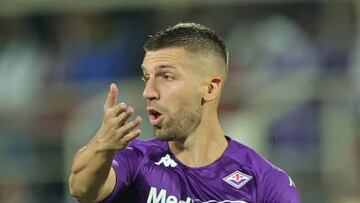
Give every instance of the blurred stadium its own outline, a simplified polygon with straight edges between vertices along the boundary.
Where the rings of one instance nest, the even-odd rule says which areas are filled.
[[[167,1],[163,0],[145,1],[110,0],[106,1],[88,1],[0,0],[0,203],[70,203],[77,202],[68,194],[67,181],[73,154],[93,136],[101,122],[103,101],[110,82],[116,82],[120,87],[121,100],[133,105],[138,115],[146,118],[144,102],[141,95],[143,87],[140,68],[143,55],[142,45],[147,35],[155,31],[181,21],[192,21],[205,24],[218,31],[228,44],[230,52],[230,75],[220,108],[221,117],[226,133],[241,142],[253,147],[270,160],[287,171],[293,178],[301,194],[304,203],[360,203],[360,0],[277,0]],[[152,128],[144,118],[142,139],[152,138]]]

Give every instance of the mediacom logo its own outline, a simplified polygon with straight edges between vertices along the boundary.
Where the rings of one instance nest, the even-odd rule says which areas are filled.
[[[147,203],[196,203],[194,202],[203,203],[249,203],[241,200],[224,200],[220,201],[212,200],[202,201],[198,199],[193,199],[189,197],[188,197],[184,200],[179,199],[175,196],[171,195],[168,196],[167,194],[167,190],[163,189],[159,189],[161,190],[158,192],[156,187],[151,187],[150,190],[147,201]]]
[[[167,191],[163,189],[162,188],[158,194],[157,189],[158,188],[152,187],[151,188],[148,196],[147,203],[191,203],[194,201],[189,197],[187,197],[186,200],[178,200],[177,197],[176,197],[172,195],[167,196]]]

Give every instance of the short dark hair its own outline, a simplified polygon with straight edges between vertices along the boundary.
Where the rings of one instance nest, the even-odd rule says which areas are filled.
[[[154,51],[165,48],[176,47],[184,47],[186,51],[195,52],[213,52],[220,55],[223,59],[227,67],[228,64],[228,54],[226,46],[224,42],[214,31],[207,27],[203,25],[194,23],[179,23],[175,25],[170,27],[163,31],[160,31],[152,35],[150,35],[144,46],[145,51]]]

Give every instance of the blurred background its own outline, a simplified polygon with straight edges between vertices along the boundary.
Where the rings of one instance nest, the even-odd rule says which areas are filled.
[[[94,135],[101,123],[103,102],[110,83],[115,81],[120,87],[120,99],[134,106],[137,114],[146,118],[144,102],[141,95],[143,88],[140,67],[144,53],[142,47],[147,35],[181,21],[192,21],[204,24],[214,29],[225,39],[230,51],[230,74],[220,108],[221,119],[227,135],[254,148],[264,156],[285,170],[293,177],[304,203],[360,203],[360,0],[236,0],[168,1],[162,0],[144,1],[111,0],[107,1],[88,1],[0,0],[0,203],[71,203],[76,202],[68,193],[67,182],[73,155]],[[141,140],[152,138],[152,129],[145,118]]]

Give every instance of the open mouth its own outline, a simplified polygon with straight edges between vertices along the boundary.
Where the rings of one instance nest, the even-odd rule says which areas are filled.
[[[163,118],[162,114],[158,111],[154,109],[148,109],[148,115],[151,125],[156,126],[157,126],[162,122]]]

